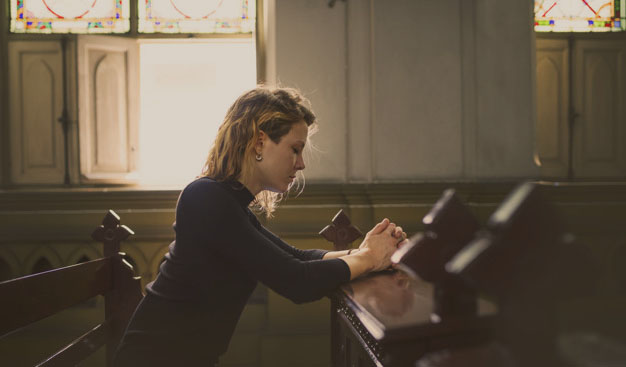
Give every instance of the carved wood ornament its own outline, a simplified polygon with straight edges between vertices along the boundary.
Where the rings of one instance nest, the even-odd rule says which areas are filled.
[[[343,210],[339,210],[339,211],[332,220],[332,224],[328,225],[319,232],[323,237],[334,244],[334,251],[346,250],[353,241],[363,236],[362,232],[355,226],[351,224],[350,220]]]

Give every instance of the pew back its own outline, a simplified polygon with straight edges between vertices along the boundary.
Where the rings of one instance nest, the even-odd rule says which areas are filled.
[[[73,366],[85,359],[102,346],[106,346],[107,365],[111,365],[112,357],[127,324],[142,296],[139,276],[135,277],[131,266],[124,261],[119,250],[121,241],[134,233],[127,227],[120,225],[119,217],[113,211],[109,211],[102,223],[92,234],[92,238],[103,243],[105,257],[99,259],[6,281],[0,284],[0,338],[42,319],[58,313],[98,295],[103,295],[105,299],[105,319],[89,331],[62,348],[37,365],[42,366]]]

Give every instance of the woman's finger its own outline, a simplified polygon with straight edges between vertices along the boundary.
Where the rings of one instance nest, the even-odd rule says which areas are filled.
[[[402,227],[398,226],[397,226],[394,231],[394,237],[399,238],[401,238],[404,232],[403,231]]]
[[[384,231],[388,226],[390,222],[389,221],[386,217],[382,221],[375,225],[371,231],[369,232],[372,234],[378,234]]]
[[[384,233],[385,231],[388,235],[393,236],[394,230],[395,232],[396,224],[392,222],[390,222],[387,227],[387,228],[384,229]]]

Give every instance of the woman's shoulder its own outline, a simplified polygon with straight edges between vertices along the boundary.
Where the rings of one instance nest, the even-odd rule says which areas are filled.
[[[226,220],[232,220],[237,213],[237,203],[232,196],[227,191],[222,183],[209,178],[202,177],[190,182],[182,191],[178,199],[176,207],[176,218],[177,230],[184,227],[189,228],[189,223],[193,223],[200,219],[204,221],[203,223],[222,223]]]
[[[217,200],[221,201],[230,199],[230,195],[227,195],[227,191],[223,184],[209,177],[199,177],[187,185],[182,192],[179,200],[192,201]]]
[[[192,181],[188,184],[187,185],[183,191],[187,191],[194,190],[201,188],[208,189],[216,189],[220,186],[218,181],[217,181],[212,178],[204,176],[200,177],[198,177]]]

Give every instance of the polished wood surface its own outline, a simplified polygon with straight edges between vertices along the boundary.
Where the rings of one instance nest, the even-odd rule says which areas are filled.
[[[479,315],[471,318],[456,318],[440,319],[434,311],[433,285],[398,270],[389,270],[357,279],[345,285],[332,296],[331,345],[331,354],[334,366],[406,366],[430,351],[445,348],[474,345],[490,340],[496,311],[495,305],[485,300],[479,300]]]
[[[361,278],[344,285],[341,289],[342,293],[349,301],[351,306],[371,335],[381,342],[385,342],[409,336],[416,338],[465,330],[479,330],[487,328],[491,321],[490,315],[496,314],[496,306],[492,303],[485,300],[479,300],[479,317],[470,320],[462,319],[441,321],[434,313],[433,284],[415,278],[395,269]]]
[[[67,267],[53,270],[0,283],[0,321],[0,336],[54,314],[97,295],[104,294],[113,288],[112,275],[112,258],[103,258]]]

